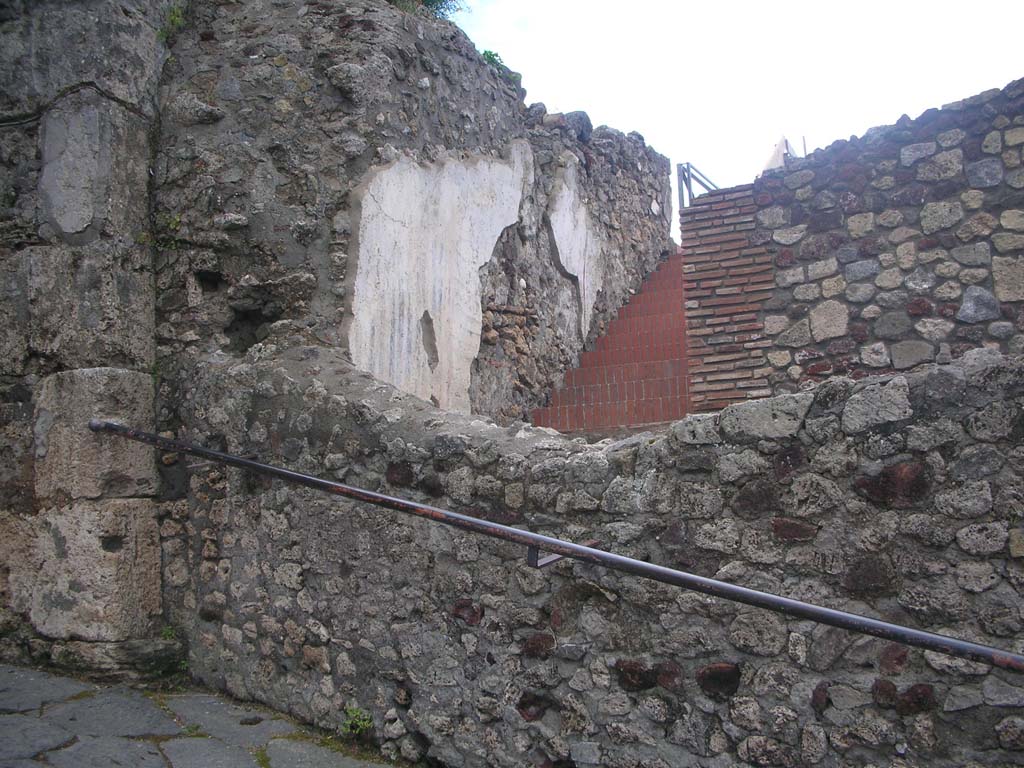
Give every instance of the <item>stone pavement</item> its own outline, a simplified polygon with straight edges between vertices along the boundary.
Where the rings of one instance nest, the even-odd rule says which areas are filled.
[[[318,744],[319,736],[272,712],[205,692],[149,694],[124,686],[100,686],[31,669],[0,665],[0,768],[38,768],[42,765],[70,768],[377,768],[388,764],[357,759]]]

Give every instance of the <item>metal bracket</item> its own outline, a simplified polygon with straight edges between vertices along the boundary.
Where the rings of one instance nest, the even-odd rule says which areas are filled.
[[[541,558],[539,548],[532,545],[528,545],[527,550],[527,563],[530,567],[537,568],[543,568],[565,558],[563,555],[555,554],[551,554]],[[582,542],[583,546],[590,547],[594,547],[601,543],[597,540],[589,540]]]

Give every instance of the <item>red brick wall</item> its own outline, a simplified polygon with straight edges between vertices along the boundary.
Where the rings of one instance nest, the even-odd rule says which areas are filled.
[[[564,431],[602,431],[681,419],[688,411],[686,363],[687,349],[683,286],[684,266],[681,254],[675,253],[644,280],[639,292],[623,306],[592,350],[583,353],[578,367],[566,372],[564,386],[553,391],[548,407],[533,411],[534,424]]]
[[[752,196],[752,184],[706,194],[681,211],[682,257],[688,332],[689,402],[693,412],[714,411],[733,403],[770,394],[767,376],[771,370],[765,358],[765,351],[772,343],[763,336],[762,307],[775,287],[772,259],[766,248],[749,244],[749,233],[755,229],[754,214],[757,209]]]

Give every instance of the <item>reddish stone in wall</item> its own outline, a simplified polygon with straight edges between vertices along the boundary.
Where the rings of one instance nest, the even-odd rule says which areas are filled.
[[[919,461],[907,461],[885,467],[877,476],[862,476],[855,479],[854,486],[873,502],[893,508],[909,508],[927,496],[930,484],[925,466]]]
[[[555,646],[555,638],[549,634],[543,633],[537,633],[530,636],[522,645],[522,654],[527,657],[536,658],[548,658],[551,654]]]
[[[879,706],[883,708],[891,708],[895,706],[898,698],[898,690],[895,684],[886,679],[879,678],[874,681],[871,691],[874,702]]]
[[[919,317],[929,316],[934,312],[934,307],[931,301],[923,297],[917,297],[908,302],[906,308],[907,312],[910,316]]]
[[[655,666],[655,671],[657,675],[657,685],[665,689],[672,691],[680,690],[683,684],[681,667],[677,664],[673,662],[661,662]]]
[[[890,595],[896,592],[897,574],[889,558],[883,555],[869,554],[854,561],[843,576],[843,587],[857,596],[875,596]]]
[[[900,715],[911,715],[933,710],[937,707],[937,703],[933,686],[926,684],[915,684],[899,695],[895,705],[896,712]]]
[[[479,624],[482,619],[484,614],[484,610],[482,606],[474,605],[471,599],[463,598],[456,601],[452,610],[452,615],[457,618],[460,619],[470,626],[475,626]]]
[[[831,683],[822,680],[814,689],[811,696],[811,705],[814,710],[820,714],[826,709],[831,702],[829,692]]]
[[[728,698],[735,694],[739,687],[741,674],[739,665],[732,663],[720,662],[705,666],[698,670],[696,677],[698,684],[705,693],[713,698]]]
[[[805,521],[789,518],[777,517],[772,519],[771,523],[774,536],[779,539],[785,541],[805,541],[812,540],[817,534],[818,529],[816,525]]]
[[[654,668],[650,667],[639,661],[625,660],[620,659],[616,662],[615,667],[619,684],[624,690],[634,692],[645,690],[655,687],[658,683],[658,673]]]
[[[907,647],[899,644],[892,643],[884,647],[879,655],[879,669],[885,674],[895,674],[901,672],[906,666],[909,656],[909,652]]]

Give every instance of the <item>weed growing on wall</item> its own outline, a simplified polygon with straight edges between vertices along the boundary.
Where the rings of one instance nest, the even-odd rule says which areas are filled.
[[[171,44],[178,33],[184,28],[186,21],[185,8],[185,4],[175,4],[168,9],[165,15],[163,24],[158,32],[158,38],[163,42],[167,44]]]
[[[438,18],[447,19],[451,17],[454,13],[461,9],[461,3],[457,0],[388,0],[389,3],[407,12],[414,12],[420,8],[424,8],[430,13]]]

